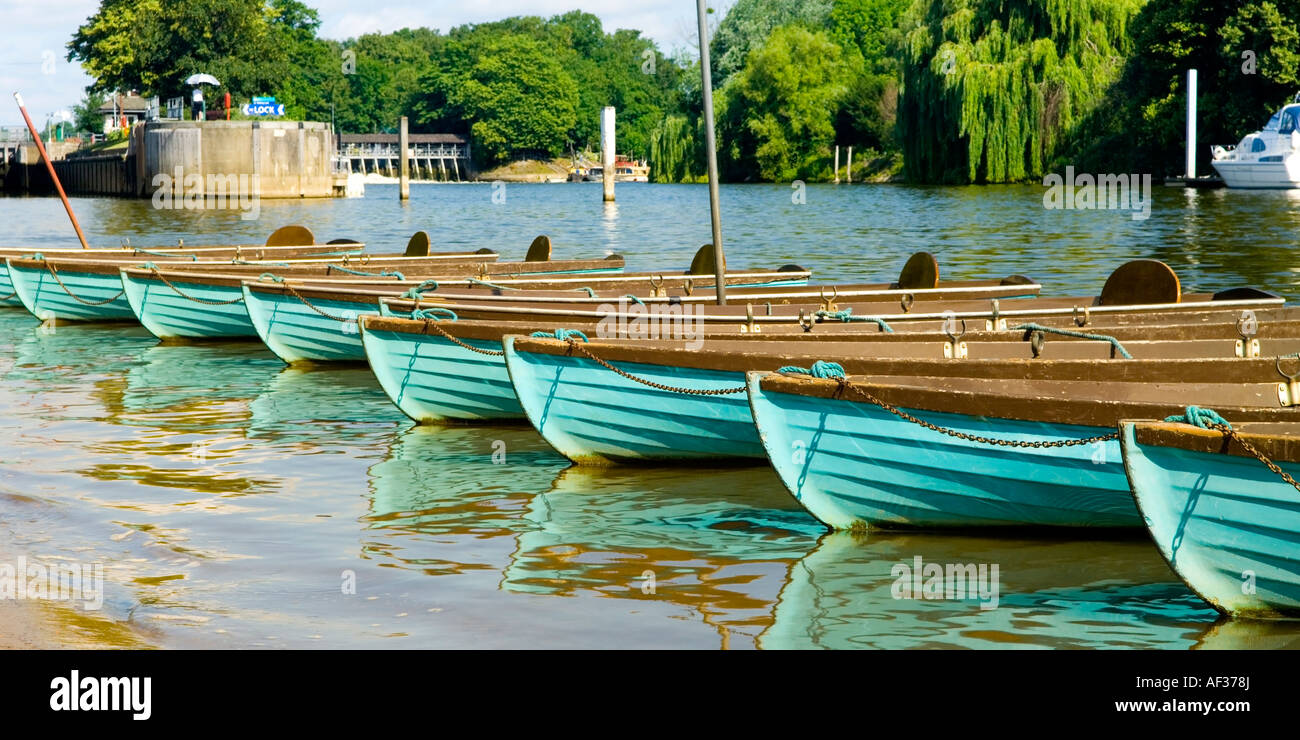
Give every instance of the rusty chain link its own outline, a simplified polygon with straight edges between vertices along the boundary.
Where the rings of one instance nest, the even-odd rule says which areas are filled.
[[[113,296],[102,301],[89,301],[80,297],[73,293],[68,288],[62,281],[54,267],[49,261],[44,261],[46,268],[66,294],[80,303],[90,306],[98,306],[107,304],[116,300],[125,293],[125,287]]]
[[[228,305],[241,302],[245,299],[242,295],[234,299],[225,301],[217,301],[204,299],[191,296],[183,292],[163,275],[156,266],[151,268],[154,274],[168,287],[179,296],[183,298],[200,304],[214,306]]]
[[[496,357],[504,356],[504,351],[496,351],[475,347],[451,335],[435,323],[435,319],[424,319],[426,329],[431,328],[453,343],[473,352]]]
[[[1224,424],[1207,424],[1207,428],[1214,429],[1221,432],[1226,438],[1230,438],[1238,444],[1248,453],[1253,456],[1270,470],[1277,475],[1285,482],[1300,491],[1300,484],[1289,474],[1284,471],[1275,463],[1242,437],[1237,431]]]
[[[857,394],[864,399],[898,417],[933,431],[963,440],[996,446],[1020,448],[1066,448],[1104,442],[1118,439],[1119,435],[1118,431],[1092,437],[1067,440],[1041,441],[1024,441],[989,438],[939,426],[920,419],[852,384],[844,377],[836,377],[841,391],[847,390]]]
[[[709,396],[716,396],[740,393],[746,391],[746,386],[711,390],[702,390],[676,387],[662,384],[635,376],[614,366],[601,358],[595,356],[580,342],[574,339],[567,339],[570,350],[576,349],[588,358],[621,376],[638,383],[660,390],[688,395]]]
[[[306,306],[318,314],[326,318],[343,323],[357,323],[356,317],[341,317],[333,315],[316,306],[294,289],[293,286],[286,282],[282,284],[285,289]]]

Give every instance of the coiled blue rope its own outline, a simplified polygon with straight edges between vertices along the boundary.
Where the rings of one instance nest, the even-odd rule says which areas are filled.
[[[1183,414],[1170,416],[1165,419],[1166,422],[1187,424],[1204,429],[1208,429],[1216,425],[1221,425],[1231,429],[1231,424],[1215,411],[1211,409],[1194,406],[1187,406]]]
[[[1103,341],[1109,343],[1118,354],[1125,359],[1133,359],[1132,355],[1128,352],[1116,338],[1108,335],[1094,334],[1043,326],[1036,323],[1026,323],[1013,328],[1017,331],[1036,331],[1097,341]]]
[[[416,286],[409,289],[401,294],[401,297],[417,301],[422,298],[422,293],[427,290],[432,291],[437,291],[439,286],[436,280],[426,280]]]
[[[574,289],[577,291],[585,291],[589,298],[595,298],[596,294],[593,288],[586,286]]]
[[[450,309],[435,307],[424,309],[417,309],[411,312],[411,318],[419,320],[445,320],[458,321],[458,317],[456,313]]]
[[[842,366],[838,363],[826,361],[816,361],[811,368],[804,368],[797,366],[784,366],[778,369],[777,373],[807,375],[816,378],[826,379],[831,378],[845,378],[845,372]]]
[[[563,341],[567,341],[572,338],[580,339],[584,342],[589,342],[588,338],[581,330],[571,330],[562,328],[558,328],[553,332],[538,331],[531,334],[532,337],[539,338],[553,338]]]
[[[893,330],[884,319],[878,317],[866,316],[854,316],[852,313],[852,307],[838,311],[832,312],[824,310],[819,310],[813,315],[818,318],[838,320],[845,323],[854,322],[866,322],[875,323],[883,333],[894,333]]]
[[[625,297],[634,303],[641,306],[645,306],[645,302],[634,294],[627,294]]]
[[[269,279],[277,283],[284,283],[284,278],[268,272],[264,272],[259,276],[259,280]]]

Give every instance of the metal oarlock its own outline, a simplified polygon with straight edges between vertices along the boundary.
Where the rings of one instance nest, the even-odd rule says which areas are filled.
[[[666,291],[664,288],[664,278],[660,275],[652,275],[649,281],[651,288],[650,293],[651,297],[666,297]]]
[[[815,323],[812,316],[808,315],[804,308],[799,308],[798,323],[805,333],[810,333],[812,330]]]
[[[1256,314],[1250,310],[1245,310],[1237,320],[1236,327],[1241,339],[1235,342],[1235,355],[1240,358],[1256,358],[1261,356],[1261,348],[1259,340],[1255,337],[1258,332],[1258,320]]]
[[[832,293],[829,299],[826,295],[826,288],[822,287],[820,293],[820,298],[822,305],[822,310],[828,313],[835,313],[838,309],[836,302],[838,295],[838,288],[832,285]]]
[[[900,306],[903,313],[909,313],[915,301],[915,294],[910,293],[905,293],[900,300]]]
[[[1283,357],[1279,356],[1275,360],[1275,366],[1279,374],[1288,380],[1277,385],[1278,396],[1281,406],[1288,407],[1300,405],[1300,381],[1296,380],[1300,377],[1300,367],[1294,375],[1283,371],[1281,364]]]
[[[761,329],[755,321],[752,303],[746,303],[746,322],[740,326],[741,333],[760,333]]]
[[[986,331],[1000,331],[1007,330],[1008,327],[1006,319],[1000,316],[1000,302],[996,299],[991,299],[991,317],[985,321],[985,327]]]
[[[1087,306],[1075,306],[1073,312],[1073,320],[1076,326],[1081,327],[1087,326],[1090,322],[1090,308]]]
[[[968,345],[961,340],[967,332],[967,327],[965,319],[961,319],[961,334],[956,333],[957,318],[951,315],[945,318],[943,325],[943,331],[950,341],[944,345],[944,356],[948,359],[966,359],[968,355]]]

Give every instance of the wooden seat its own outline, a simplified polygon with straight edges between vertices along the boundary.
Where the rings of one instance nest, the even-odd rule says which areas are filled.
[[[1099,305],[1142,305],[1178,303],[1181,298],[1181,285],[1176,273],[1166,264],[1158,260],[1141,259],[1128,262],[1116,269],[1106,281],[1099,298]]]
[[[538,235],[530,245],[525,257],[525,262],[545,262],[551,260],[552,246],[551,241],[549,237],[545,235]]]
[[[908,259],[901,272],[897,284],[898,288],[911,290],[922,289],[933,289],[939,286],[939,268],[936,258],[928,252],[917,252]]]
[[[431,240],[427,232],[422,230],[414,233],[408,241],[404,254],[404,256],[413,257],[422,257],[430,255]]]
[[[316,244],[313,232],[305,226],[297,225],[291,225],[278,228],[267,239],[265,246],[307,246]]]

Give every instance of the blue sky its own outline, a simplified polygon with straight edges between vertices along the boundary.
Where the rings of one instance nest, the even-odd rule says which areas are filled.
[[[341,39],[378,31],[388,32],[404,27],[429,27],[445,31],[459,24],[488,21],[516,15],[538,15],[546,17],[577,9],[600,16],[606,29],[635,28],[656,41],[665,53],[688,47],[695,40],[695,0],[415,0],[303,0],[321,13],[321,37]],[[75,106],[90,80],[78,66],[65,61],[65,45],[79,25],[98,8],[99,0],[0,0],[0,25],[5,31],[5,43],[0,49],[0,125],[19,125],[22,121],[11,96],[14,91],[21,91],[33,118],[40,127],[49,114]],[[713,0],[710,5],[724,8],[732,3]]]

